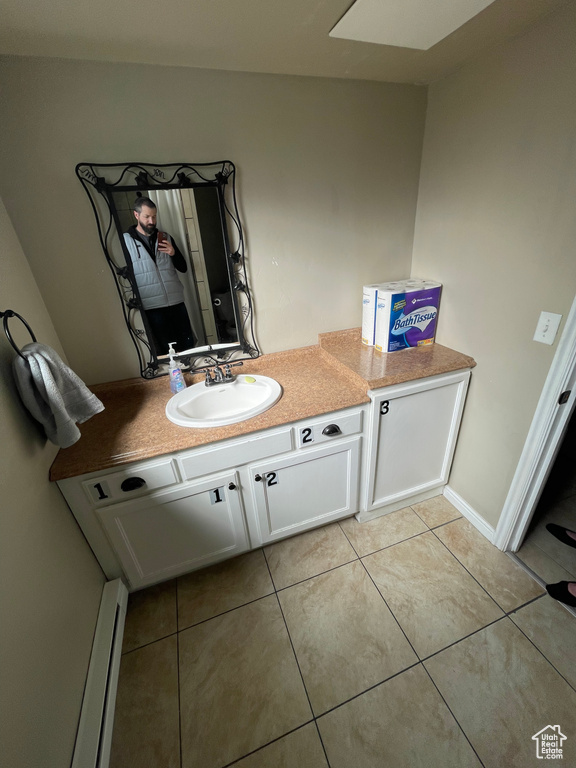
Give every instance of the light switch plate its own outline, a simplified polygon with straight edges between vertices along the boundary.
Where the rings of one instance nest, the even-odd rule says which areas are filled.
[[[539,319],[533,339],[535,341],[550,345],[554,343],[556,335],[563,315],[542,311]]]

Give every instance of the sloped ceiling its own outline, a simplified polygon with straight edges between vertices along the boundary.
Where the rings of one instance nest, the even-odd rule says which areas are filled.
[[[428,83],[444,76],[484,50],[518,34],[541,16],[564,4],[565,0],[497,0],[428,51],[334,38],[328,34],[352,4],[349,0],[97,0],[1,0],[0,53],[27,56],[39,56],[207,68],[269,73],[332,77],[395,82]],[[435,0],[419,0],[427,8]]]

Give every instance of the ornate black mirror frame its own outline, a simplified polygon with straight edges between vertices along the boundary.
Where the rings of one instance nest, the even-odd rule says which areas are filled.
[[[167,356],[157,354],[138,290],[130,257],[122,235],[123,228],[115,202],[114,193],[133,193],[134,197],[152,191],[212,187],[216,188],[237,336],[237,341],[209,344],[186,350],[176,355],[182,367],[191,371],[227,361],[259,357],[260,353],[255,341],[253,322],[253,306],[246,273],[243,232],[238,211],[235,189],[235,166],[229,160],[213,163],[189,164],[151,164],[145,163],[103,164],[81,163],[76,166],[76,173],[89,197],[96,220],[100,244],[112,273],[121,302],[125,321],[138,355],[142,378],[153,378],[167,373]]]

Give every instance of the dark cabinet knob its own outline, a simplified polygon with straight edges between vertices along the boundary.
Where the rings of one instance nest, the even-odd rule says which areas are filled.
[[[238,487],[232,481],[230,484],[229,482],[228,489],[230,490],[234,490]]]
[[[121,487],[122,491],[127,492],[131,491],[136,490],[144,486],[146,482],[143,478],[137,477],[128,478],[121,483]]]
[[[256,482],[261,482],[262,480],[262,476],[260,474],[256,474],[254,479],[255,479]]]
[[[323,435],[329,436],[333,436],[337,435],[342,434],[340,427],[336,424],[331,424],[326,426],[322,432]]]

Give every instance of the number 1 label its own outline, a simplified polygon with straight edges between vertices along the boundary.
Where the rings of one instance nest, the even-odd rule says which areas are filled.
[[[214,489],[209,492],[210,496],[210,503],[213,505],[220,502],[223,502],[225,497],[224,494],[224,487],[220,487],[215,489]]]

